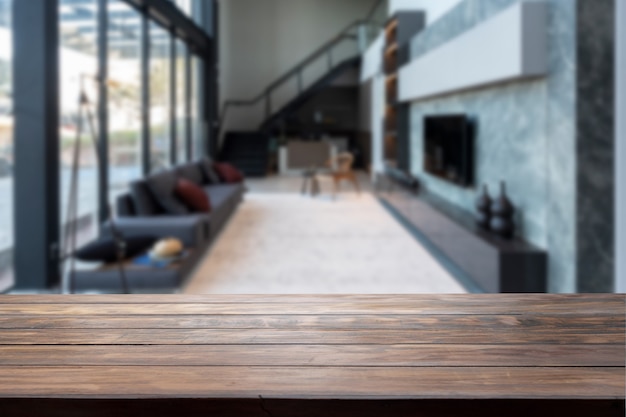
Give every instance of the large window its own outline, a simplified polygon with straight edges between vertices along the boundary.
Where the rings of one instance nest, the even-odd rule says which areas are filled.
[[[14,238],[13,233],[13,180],[12,176],[13,170],[13,127],[12,104],[12,39],[11,18],[12,0],[0,0],[0,291],[4,291],[13,284],[13,274],[12,267]]]
[[[170,165],[170,159],[170,103],[171,47],[172,37],[168,32],[154,23],[151,27],[150,68],[150,95],[151,103],[150,107],[151,137],[151,171],[157,171]]]
[[[116,197],[129,191],[129,183],[143,176],[145,161],[152,171],[168,167],[172,162],[183,162],[201,151],[204,138],[201,107],[202,63],[200,58],[190,59],[189,50],[200,51],[200,56],[210,51],[201,44],[193,46],[195,29],[177,16],[170,16],[168,4],[156,2],[148,8],[135,8],[129,0],[58,0],[58,26],[48,24],[48,20],[57,15],[49,13],[47,2],[33,2],[31,10],[27,0],[0,0],[0,293],[13,285],[14,231],[14,166],[18,163],[33,172],[21,178],[24,184],[51,181],[48,192],[57,192],[56,179],[60,188],[52,200],[61,202],[59,219],[36,230],[28,230],[35,243],[26,248],[37,262],[49,267],[51,249],[75,236],[77,247],[94,238],[99,230],[99,222],[106,206],[115,207]],[[56,91],[57,68],[51,67],[59,56],[58,80],[59,94],[52,99],[59,105],[59,120],[48,120],[49,112],[21,113],[28,110],[23,106],[15,113],[36,125],[48,125],[59,130],[59,151],[55,161],[30,167],[32,155],[24,151],[14,156],[13,62],[29,65],[29,44],[33,44],[32,57],[44,61],[42,66],[17,69],[30,76],[55,75],[48,89],[23,88],[24,103],[47,101],[51,92]],[[20,13],[20,21],[30,16],[33,10],[46,18],[46,24],[32,32],[33,37],[43,35],[55,40],[57,28],[59,33],[58,51],[50,51],[56,44],[18,39],[26,48],[14,61],[13,35],[29,38],[28,23],[23,30],[13,31],[13,12]],[[187,16],[194,15],[193,8],[202,4],[195,0],[175,1]],[[108,139],[102,143],[107,167],[100,167],[95,139]],[[48,132],[33,138],[33,143],[48,141],[56,150],[55,135]],[[57,273],[33,283],[42,287],[58,281]],[[146,137],[150,137],[149,156],[143,146]],[[20,264],[16,269],[18,275],[29,271]],[[142,31],[148,18],[149,37]],[[74,172],[78,174],[78,183],[72,182]],[[77,205],[69,206],[72,194]],[[51,110],[56,113],[56,106],[46,106]],[[105,171],[108,178],[98,177]],[[87,103],[81,102],[81,97],[87,97]],[[57,226],[62,233],[57,237]],[[105,75],[99,72],[106,67]]]
[[[177,96],[176,105],[177,105],[176,112],[177,136],[176,138],[177,154],[177,162],[180,163],[187,161],[189,158],[187,150],[188,124],[187,110],[188,106],[187,95],[187,55],[188,47],[182,42],[177,40],[176,51],[176,92]]]
[[[83,0],[79,3],[73,0],[60,0],[60,105],[61,119],[60,123],[61,215],[61,225],[62,237],[66,236],[65,231],[69,222],[72,227],[78,246],[95,237],[98,229],[98,161],[92,134],[90,129],[88,117],[96,124],[97,116],[98,90],[96,80],[98,70],[97,51],[96,10],[97,0]],[[77,212],[68,217],[68,210],[74,154],[77,145],[80,149],[77,170],[78,180],[76,192],[78,203]],[[89,101],[87,105],[80,108],[79,98],[83,92]]]
[[[127,191],[129,182],[141,177],[142,173],[142,163],[141,159],[142,151],[141,84],[141,15],[122,0],[109,0],[108,54],[109,88],[109,193],[110,203],[114,204],[116,197]]]

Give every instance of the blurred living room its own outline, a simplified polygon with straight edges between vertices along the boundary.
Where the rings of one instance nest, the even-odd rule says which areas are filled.
[[[617,0],[87,0],[0,0],[0,294],[413,294],[514,293],[622,293],[626,287],[626,155],[625,1]]]
[[[626,403],[626,0],[0,0],[0,417],[172,417],[351,417],[623,417]]]

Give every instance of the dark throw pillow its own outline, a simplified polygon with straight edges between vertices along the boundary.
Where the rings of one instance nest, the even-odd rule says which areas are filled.
[[[75,256],[77,259],[85,262],[96,262],[113,263],[118,260],[118,249],[116,241],[113,237],[103,237],[88,244],[76,251]],[[159,239],[152,236],[136,236],[134,237],[123,238],[126,247],[124,255],[126,259],[137,256],[149,250]]]
[[[154,194],[149,187],[146,181],[142,180],[130,183],[130,192],[136,212],[138,216],[153,216],[163,214],[164,211],[159,203],[156,199]]]
[[[230,164],[226,163],[215,163],[214,168],[217,173],[222,181],[229,184],[238,183],[243,182],[244,178],[240,171]]]
[[[205,182],[207,184],[212,185],[216,184],[220,184],[221,182],[219,175],[215,172],[213,163],[211,159],[206,157],[201,160],[198,163],[204,176]]]
[[[203,185],[204,181],[204,175],[201,169],[197,164],[193,163],[188,163],[178,168],[177,171],[178,176],[183,178],[197,185]]]
[[[175,215],[182,215],[189,214],[189,211],[183,202],[180,201],[176,195],[175,190],[177,184],[178,178],[174,172],[170,171],[163,171],[163,172],[155,174],[147,178],[146,182],[150,190],[161,207],[166,214]]]
[[[208,197],[204,190],[194,183],[184,178],[179,178],[175,190],[176,195],[180,198],[191,211],[196,212],[209,213],[211,210],[211,205]]]

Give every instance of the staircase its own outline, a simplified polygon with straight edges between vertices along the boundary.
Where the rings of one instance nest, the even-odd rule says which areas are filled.
[[[317,94],[327,88],[339,77],[349,70],[360,67],[361,57],[369,42],[369,38],[374,39],[378,32],[382,27],[381,23],[372,21],[373,12],[385,2],[380,1],[375,6],[368,18],[354,22],[282,76],[265,88],[261,94],[250,100],[227,100],[222,110],[218,137],[223,138],[219,156],[221,160],[231,163],[248,176],[265,176],[269,162],[269,140],[271,135],[279,130],[280,126]],[[265,113],[257,131],[253,132],[225,131],[230,111],[240,108],[251,108],[264,103]],[[325,72],[309,85],[304,85],[303,81],[306,70],[319,63],[321,58],[326,58],[328,65]],[[298,86],[292,97],[277,108],[273,108],[273,101],[276,91],[288,83]],[[339,59],[335,56],[337,47],[346,42],[356,45],[354,55]]]
[[[278,111],[264,121],[258,130],[265,132],[270,133],[283,121],[296,112],[314,96],[321,91],[326,88],[334,81],[341,76],[347,71],[354,68],[360,68],[361,61],[361,57],[357,56],[344,61],[332,69],[305,90],[288,102]]]

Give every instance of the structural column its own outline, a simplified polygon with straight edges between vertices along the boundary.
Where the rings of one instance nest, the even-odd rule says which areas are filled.
[[[576,218],[575,222],[577,293],[605,293],[614,290],[614,276],[616,255],[614,238],[616,221],[615,204],[615,156],[616,152],[615,111],[615,12],[616,2],[612,0],[577,0],[576,5],[576,112],[576,198],[575,202]]]
[[[626,213],[626,1],[616,0],[616,72],[616,136],[616,167],[617,171],[616,180],[616,251],[616,283],[615,292],[626,293],[626,217],[623,213]]]
[[[59,196],[60,182],[59,159],[59,40],[58,0],[22,0],[13,2],[14,19],[13,42],[14,59],[15,165],[15,199],[15,258],[16,290],[42,290],[58,285],[60,281],[59,256],[60,226],[60,207]]]

